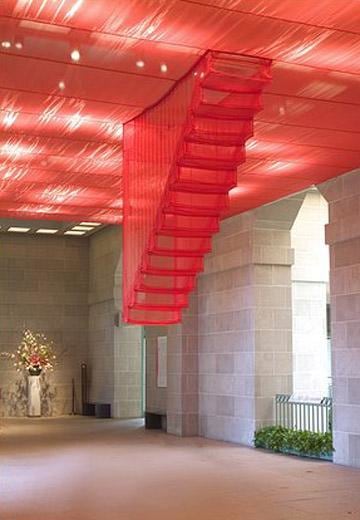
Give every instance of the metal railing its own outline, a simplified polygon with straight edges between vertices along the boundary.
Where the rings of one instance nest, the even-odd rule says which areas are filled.
[[[277,394],[275,398],[275,417],[276,425],[295,430],[308,431],[322,433],[331,432],[332,428],[332,398],[328,397],[324,397],[318,402],[309,402],[293,400],[290,395],[284,394]]]

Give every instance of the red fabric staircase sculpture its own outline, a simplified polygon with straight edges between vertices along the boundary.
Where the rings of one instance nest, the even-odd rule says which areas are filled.
[[[209,51],[187,75],[158,103],[124,126],[124,193],[123,318],[125,322],[140,324],[169,324],[181,321],[181,310],[188,305],[189,292],[195,288],[196,275],[203,270],[203,256],[211,250],[211,236],[219,230],[219,219],[228,206],[228,192],[237,185],[237,166],[245,160],[245,142],[253,133],[253,117],[261,108],[261,92],[270,80],[270,60]]]

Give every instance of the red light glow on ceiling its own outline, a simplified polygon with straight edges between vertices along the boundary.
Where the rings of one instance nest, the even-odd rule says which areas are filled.
[[[123,124],[160,100],[208,49],[249,55],[273,60],[272,81],[263,94],[264,109],[255,116],[254,137],[247,143],[247,161],[238,168],[238,186],[230,193],[231,203],[227,215],[238,213],[302,189],[358,167],[360,162],[360,142],[359,135],[360,105],[359,94],[360,12],[358,0],[291,1],[227,0],[2,0],[0,6],[0,216],[10,218],[41,218],[73,221],[79,219],[107,223],[122,222],[123,192],[122,166],[123,158]]]

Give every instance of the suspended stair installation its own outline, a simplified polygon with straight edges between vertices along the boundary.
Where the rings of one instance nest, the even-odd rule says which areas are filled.
[[[211,236],[219,230],[219,220],[228,207],[228,192],[237,185],[237,166],[245,161],[245,142],[253,133],[253,115],[262,109],[261,92],[270,80],[270,60],[209,51],[188,75],[183,78],[160,102],[126,124],[124,130],[124,189],[123,320],[130,323],[145,324],[169,324],[181,321],[181,312],[188,304],[189,294],[195,287],[196,276],[204,268],[204,257],[211,249]]]

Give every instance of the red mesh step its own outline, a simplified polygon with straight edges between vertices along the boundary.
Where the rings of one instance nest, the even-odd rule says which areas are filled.
[[[235,108],[249,110],[253,113],[263,109],[261,96],[259,92],[231,93],[217,90],[213,90],[204,88],[201,95],[200,103],[214,106],[215,105],[221,107],[231,106]]]
[[[202,77],[202,85],[207,88],[212,88],[216,90],[223,90],[227,92],[261,92],[266,85],[271,81],[271,62],[268,60],[263,60],[261,66],[257,57],[247,57],[241,60],[234,55],[217,52],[213,54],[213,60],[209,65],[208,73]]]
[[[250,108],[246,108],[235,106],[226,106],[222,104],[218,105],[205,103],[200,103],[193,111],[196,116],[205,117],[209,117],[217,119],[229,120],[248,119],[252,118],[255,112],[259,111],[261,109],[256,106],[256,111]]]
[[[140,292],[136,292],[135,297],[135,301],[132,309],[145,309],[150,308],[154,310],[172,310],[187,307],[188,303],[188,297],[187,293],[183,294],[171,293],[166,293]]]
[[[200,190],[203,192],[215,192],[227,193],[232,188],[236,186],[237,174],[236,170],[226,170],[224,171],[220,170],[204,169],[184,167],[178,167],[176,171],[176,176],[173,185],[176,189],[188,191],[193,191]]]
[[[178,160],[177,165],[179,167],[183,167],[203,169],[208,169],[222,170],[233,171],[236,167],[236,162],[230,160],[212,159],[204,157],[183,156]]]
[[[211,239],[208,237],[189,237],[185,238],[173,236],[155,235],[151,243],[150,248],[151,253],[154,254],[186,257],[204,255],[211,251]]]
[[[135,284],[135,291],[140,291],[156,293],[184,294],[190,292],[195,287],[195,274],[190,276],[179,276],[175,277],[171,276],[157,275],[146,274],[141,277],[139,283]]]
[[[210,165],[212,161],[230,163],[233,167],[245,160],[245,145],[236,145],[230,144],[226,146],[222,145],[210,145],[206,143],[196,143],[186,140],[184,143],[182,152],[184,155],[185,159],[205,160]]]
[[[211,235],[219,230],[219,219],[215,217],[199,216],[196,217],[192,216],[168,214],[164,213],[161,225],[162,233],[171,236],[194,237],[201,236],[206,237]]]
[[[205,142],[208,144],[236,144],[243,145],[247,139],[253,135],[253,120],[248,119],[242,120],[228,120],[214,119],[207,117],[192,117],[189,122],[189,126],[186,133],[186,139],[191,139],[197,142]]]
[[[123,315],[126,322],[145,324],[167,324],[180,322],[182,309],[188,305],[188,294],[195,286],[196,274],[204,269],[203,256],[211,250],[211,236],[218,231],[219,218],[229,204],[228,191],[236,186],[237,166],[245,160],[245,142],[253,134],[253,115],[262,108],[260,93],[270,79],[270,61],[217,52],[208,52],[189,75],[180,81],[170,93],[156,105],[124,126],[124,186],[125,190],[124,225],[124,256]]]
[[[209,215],[214,214],[216,215],[225,210],[228,206],[228,198],[226,194],[200,193],[186,193],[178,191],[169,191],[166,203],[166,208],[174,208],[184,212],[187,214],[202,215]]]
[[[143,263],[142,270],[151,271],[163,272],[167,271],[178,272],[184,271],[194,273],[198,272],[203,270],[203,256],[191,257],[180,257],[160,256],[149,254],[146,257]]]
[[[166,325],[178,323],[181,318],[181,313],[179,309],[171,310],[167,310],[161,309],[161,310],[145,308],[146,309],[137,309],[133,307],[133,304],[130,304],[126,310],[126,315],[127,316],[123,315],[123,319],[130,323],[140,324],[147,325],[156,325],[161,324]]]
[[[168,276],[174,276],[172,277],[181,276],[192,276],[197,273],[201,271],[201,270],[181,268],[172,269],[158,268],[147,265],[145,261],[145,265],[140,270],[140,275],[149,274],[161,276],[161,275]]]

